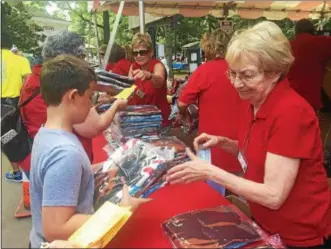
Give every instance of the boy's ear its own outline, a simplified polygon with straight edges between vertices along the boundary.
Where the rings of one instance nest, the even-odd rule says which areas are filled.
[[[72,89],[70,90],[66,93],[67,97],[70,102],[73,101],[75,101],[73,100],[77,97],[78,93],[78,90],[76,89]]]

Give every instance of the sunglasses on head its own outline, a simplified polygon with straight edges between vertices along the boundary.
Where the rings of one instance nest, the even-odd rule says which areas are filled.
[[[137,51],[133,51],[132,53],[134,57],[138,56],[138,54],[141,56],[145,56],[150,52],[147,50],[141,50]]]

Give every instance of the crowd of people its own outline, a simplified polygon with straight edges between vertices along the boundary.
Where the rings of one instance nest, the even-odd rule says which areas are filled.
[[[314,35],[314,27],[309,20],[304,19],[296,22],[296,39],[290,43],[276,23],[266,21],[230,36],[219,30],[204,35],[201,44],[207,61],[192,74],[177,103],[179,110],[177,120],[186,120],[188,105],[197,103],[199,107],[199,134],[194,141],[195,150],[211,148],[211,163],[200,159],[188,148],[187,153],[191,160],[168,171],[167,181],[172,184],[185,184],[197,181],[211,180],[248,201],[254,220],[270,234],[278,234],[289,248],[329,248],[331,244],[331,193],[323,163],[323,150],[317,113],[321,106],[321,89],[324,65],[331,57],[331,38]],[[162,62],[153,58],[152,40],[148,34],[134,34],[130,49],[114,44],[106,70],[135,79],[136,90],[129,100],[116,100],[110,109],[99,115],[91,102],[93,93],[99,89],[93,69],[85,60],[84,40],[75,33],[64,31],[47,37],[43,45],[43,63],[32,67],[32,71],[25,60],[9,51],[11,43],[2,33],[2,58],[3,64],[1,105],[14,105],[29,98],[34,92],[38,93],[21,111],[23,122],[28,131],[32,146],[32,153],[21,162],[13,163],[13,171],[5,176],[8,180],[21,181],[20,167],[30,178],[31,209],[33,225],[30,238],[31,248],[38,248],[42,242],[58,241],[50,246],[66,245],[65,240],[93,214],[94,174],[103,164],[93,164],[92,139],[110,126],[116,113],[129,105],[155,105],[160,109],[163,117],[162,131],[170,131],[171,123],[168,118],[171,110],[167,100],[167,70]],[[121,205],[131,206],[133,210],[148,200],[132,198],[124,185],[124,197]],[[113,102],[112,92],[98,98],[103,103]],[[105,47],[101,47],[100,56],[105,54]],[[113,177],[113,172],[107,172]]]

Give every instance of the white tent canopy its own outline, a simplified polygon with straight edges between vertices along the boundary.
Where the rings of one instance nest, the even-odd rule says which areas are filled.
[[[181,14],[187,17],[201,17],[209,14],[218,17],[224,17],[224,9],[228,9],[228,16],[238,15],[247,19],[255,19],[261,17],[265,17],[271,20],[280,20],[285,18],[289,18],[293,20],[298,20],[304,18],[311,18],[316,19],[321,17],[321,14],[325,16],[331,16],[331,1],[202,1],[166,1],[144,0],[145,13],[148,13],[155,16],[171,16],[177,14]],[[107,10],[118,11],[119,1],[104,1],[94,0],[94,6],[98,11]],[[139,16],[139,1],[125,1],[125,7],[123,11],[123,15],[135,16]]]

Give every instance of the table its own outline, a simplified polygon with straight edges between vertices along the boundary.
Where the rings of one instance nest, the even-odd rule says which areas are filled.
[[[161,225],[164,221],[176,215],[193,210],[214,207],[221,205],[228,205],[230,203],[205,183],[203,182],[199,182],[185,185],[169,185],[157,191],[150,196],[154,200],[141,206],[132,216],[107,247],[108,248],[172,248],[172,244],[165,235]],[[95,162],[106,160],[107,154],[100,150],[106,143],[104,137],[96,137],[93,142]]]

